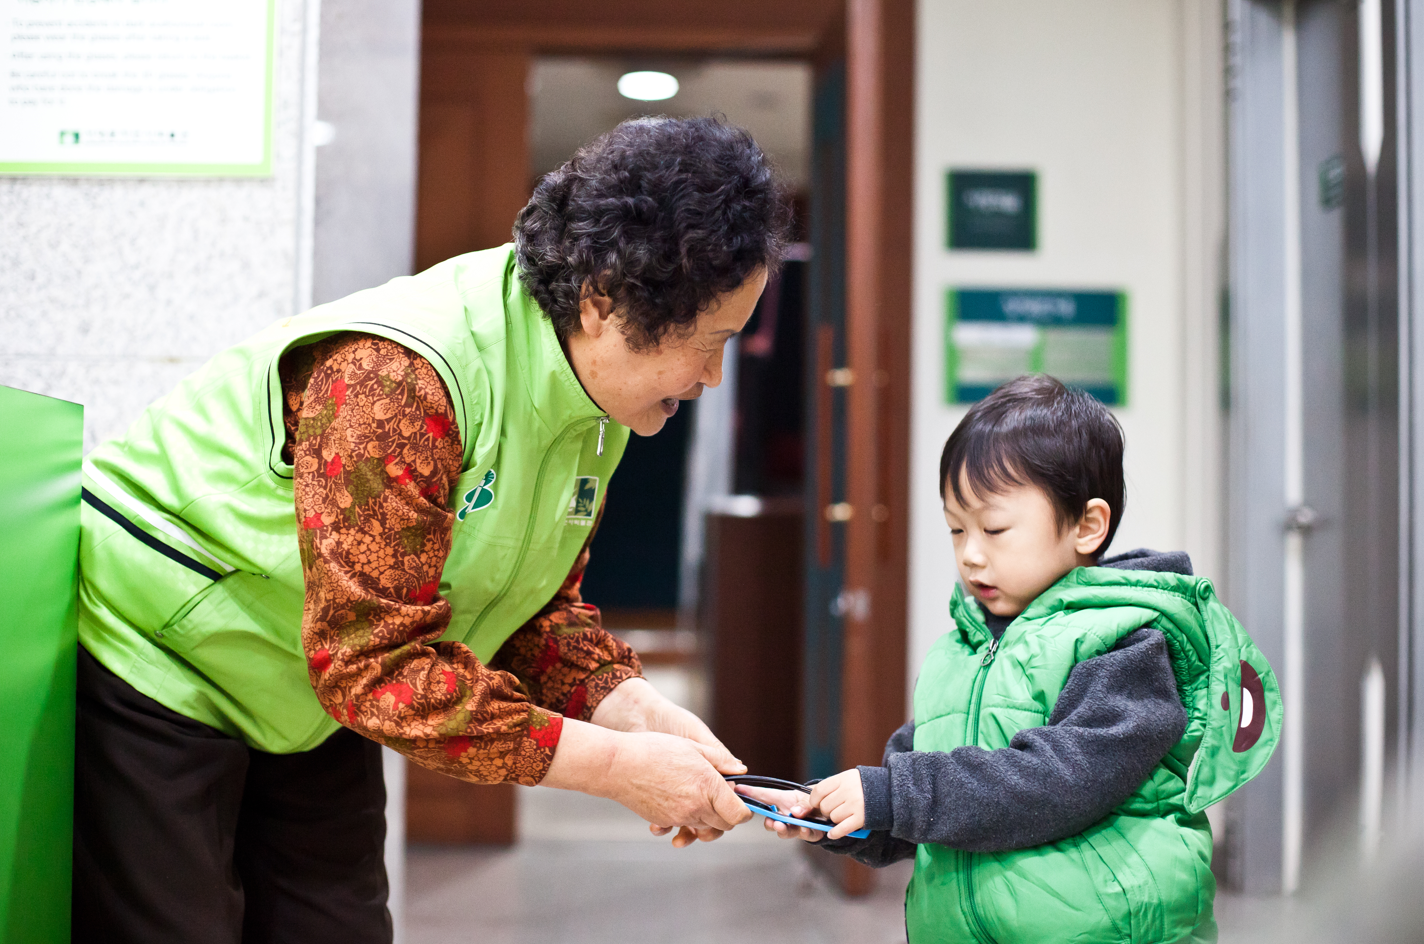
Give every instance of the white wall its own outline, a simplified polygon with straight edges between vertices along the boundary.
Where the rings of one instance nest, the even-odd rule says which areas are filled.
[[[421,5],[419,0],[326,0],[321,7],[317,117],[334,129],[334,138],[315,152],[313,301],[320,304],[410,273],[413,264],[417,160],[416,153],[419,88],[419,44]]]
[[[85,404],[85,449],[123,431],[145,406],[224,347],[310,305],[407,274],[413,259],[420,0],[277,0],[271,175],[261,179],[137,179],[0,177],[0,383]],[[404,759],[386,750],[389,829],[387,855],[397,944],[401,939],[404,901]],[[319,101],[322,118],[335,126],[336,139],[317,152],[311,132]]]
[[[271,177],[255,179],[140,179],[0,177],[0,383],[80,402],[86,406],[86,449],[123,430],[141,409],[217,351],[317,301],[326,301],[410,272],[413,248],[420,7],[418,0],[278,0],[276,35]],[[335,126],[336,138],[316,151],[309,129],[319,102],[321,118]]]
[[[127,179],[11,177],[0,180],[0,383],[84,403],[86,451],[102,438],[121,432],[142,408],[223,347],[294,311],[302,280],[302,223],[302,164],[307,51],[307,5],[299,0],[280,0],[277,4],[271,177],[260,179]]]
[[[912,440],[910,678],[914,677],[929,645],[949,627],[945,607],[956,575],[950,540],[938,506],[938,453],[966,408],[944,404],[943,326],[945,290],[951,286],[1123,289],[1129,302],[1129,389],[1126,407],[1116,411],[1126,435],[1127,508],[1113,548],[1187,549],[1208,576],[1218,569],[1217,425],[1214,415],[1214,288],[1201,282],[1215,280],[1220,193],[1214,159],[1201,166],[1201,96],[1219,96],[1218,73],[1200,74],[1217,50],[1201,51],[1200,35],[1220,34],[1219,4],[1195,0],[920,0],[917,30],[915,267]],[[1038,173],[1039,249],[1033,253],[948,251],[945,247],[945,172],[951,167],[1033,169]]]

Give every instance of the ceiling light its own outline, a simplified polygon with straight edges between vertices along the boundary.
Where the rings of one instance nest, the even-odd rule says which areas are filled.
[[[626,98],[643,101],[658,101],[668,99],[676,95],[679,89],[679,83],[675,77],[667,73],[655,71],[636,71],[626,73],[619,78],[617,85],[619,93]]]

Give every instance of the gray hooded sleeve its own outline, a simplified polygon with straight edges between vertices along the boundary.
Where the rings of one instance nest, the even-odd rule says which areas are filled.
[[[912,856],[917,843],[934,843],[972,851],[998,851],[1030,847],[1074,835],[1106,816],[1136,790],[1185,731],[1186,713],[1179,699],[1165,639],[1159,631],[1144,628],[1124,638],[1113,651],[1075,665],[1046,725],[1019,731],[1006,748],[992,751],[970,746],[947,752],[912,751],[914,723],[901,726],[887,744],[883,767],[860,767],[870,838],[820,842],[821,847],[877,867]]]

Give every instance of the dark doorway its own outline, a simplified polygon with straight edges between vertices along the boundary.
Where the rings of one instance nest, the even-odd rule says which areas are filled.
[[[583,583],[583,596],[608,611],[651,610],[667,614],[666,619],[675,622],[674,612],[678,604],[682,509],[686,475],[686,452],[694,405],[688,403],[654,437],[631,436],[610,491]]]

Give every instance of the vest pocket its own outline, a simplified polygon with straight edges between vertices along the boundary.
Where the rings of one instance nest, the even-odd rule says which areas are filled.
[[[1071,839],[1084,871],[1089,877],[1105,916],[1122,942],[1136,942],[1143,939],[1135,935],[1130,899],[1116,873],[1093,844],[1083,834]]]
[[[253,635],[253,644],[272,646],[295,655],[301,655],[300,637],[303,614],[301,594],[286,593],[278,581],[236,570],[201,589],[186,601],[165,624],[160,632],[167,647],[179,653],[189,653],[211,637]]]
[[[1081,834],[1083,858],[1090,867],[1095,861],[1103,871],[1105,880],[1098,885],[1111,891],[1104,893],[1104,905],[1109,906],[1108,897],[1121,903],[1115,908],[1109,908],[1110,914],[1117,909],[1128,932],[1127,940],[1134,942],[1154,942],[1164,940],[1164,916],[1162,894],[1152,870],[1129,838],[1116,828],[1113,816]]]
[[[1129,898],[1113,871],[1080,835],[1030,849],[974,854],[971,877],[976,892],[975,899],[984,925],[996,941],[1072,941],[1076,944],[1122,944],[1153,939],[1135,937]]]
[[[325,714],[311,686],[301,642],[301,599],[254,574],[235,572],[199,592],[174,613],[157,642],[205,680],[204,698],[252,747],[279,754],[310,749],[337,727],[335,722]]]
[[[186,626],[185,621],[192,611],[196,608],[226,580],[235,576],[236,572],[224,576],[202,588],[183,603],[154,635],[165,640],[165,646],[170,638],[176,642],[180,639]]]

